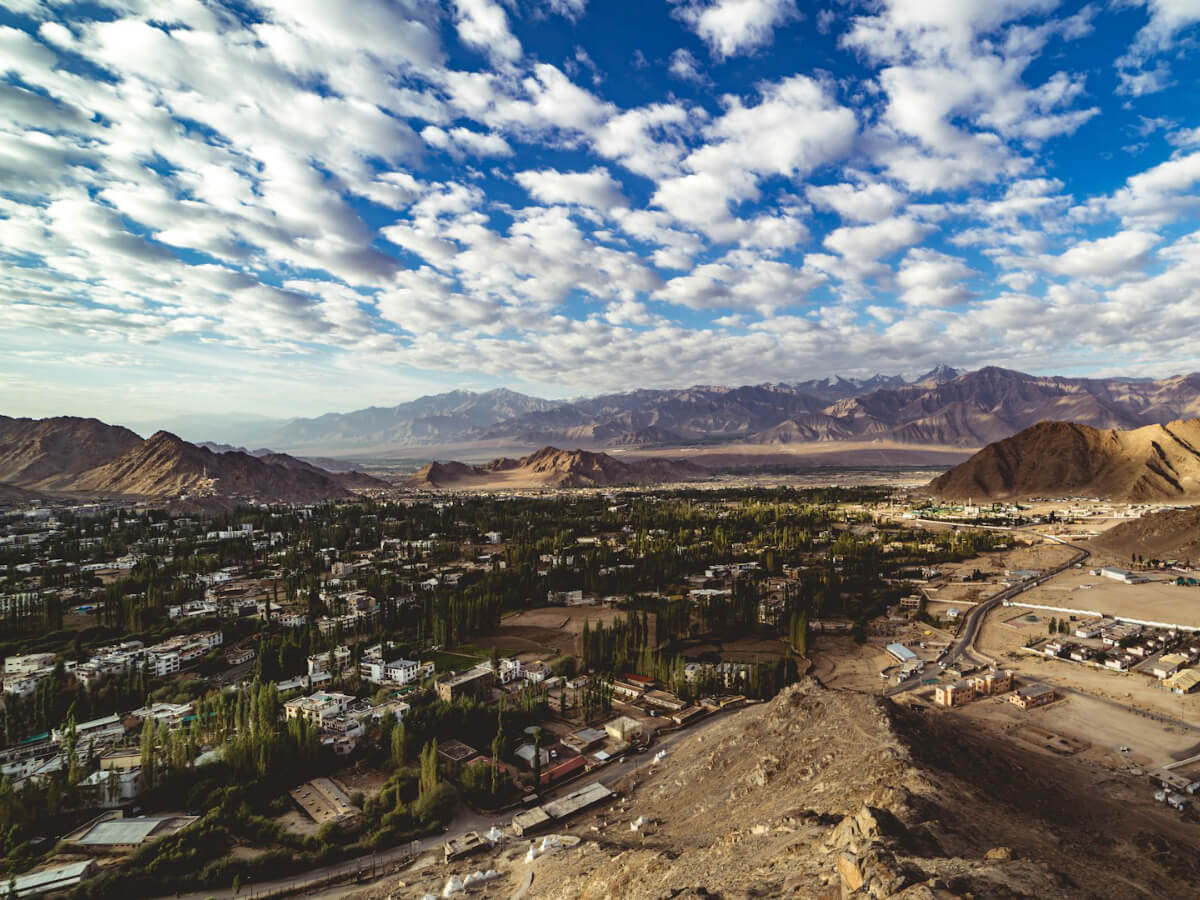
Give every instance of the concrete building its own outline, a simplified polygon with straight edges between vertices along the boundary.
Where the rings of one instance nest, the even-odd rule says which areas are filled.
[[[1010,695],[1010,702],[1022,709],[1027,710],[1045,705],[1057,698],[1053,687],[1045,685],[1033,685],[1017,690]]]
[[[977,695],[982,696],[990,696],[1007,692],[1012,689],[1013,675],[1010,670],[992,670],[973,677],[968,681]]]
[[[622,743],[629,743],[643,734],[641,723],[637,720],[626,716],[620,716],[605,724],[604,729],[611,738]]]
[[[447,702],[452,702],[456,699],[463,696],[470,696],[482,699],[487,699],[494,685],[495,676],[488,665],[476,667],[462,673],[456,674],[440,680],[436,684],[436,690],[439,698]]]
[[[975,698],[976,692],[970,682],[961,680],[947,684],[938,684],[935,689],[935,703],[940,706],[947,707],[952,707],[964,705]]]
[[[320,692],[304,697],[299,697],[284,703],[285,714],[288,719],[300,718],[319,727],[323,727],[334,718],[345,715],[347,708],[354,698],[345,694],[333,692]]]
[[[1193,668],[1186,668],[1180,670],[1163,681],[1163,685],[1177,694],[1186,694],[1194,692],[1200,685],[1200,670]]]
[[[900,642],[894,642],[887,645],[886,650],[897,662],[903,664],[916,660],[917,657],[915,653]]]
[[[98,869],[94,859],[87,859],[17,876],[13,879],[12,888],[17,898],[34,897],[65,892],[75,887],[85,880],[95,875]]]
[[[307,669],[309,676],[324,673],[335,674],[342,671],[350,665],[352,655],[350,649],[346,645],[336,646],[333,650],[312,655],[307,658]]]
[[[1152,675],[1160,680],[1168,678],[1187,665],[1189,660],[1185,654],[1179,653],[1169,653],[1161,656],[1152,666]]]

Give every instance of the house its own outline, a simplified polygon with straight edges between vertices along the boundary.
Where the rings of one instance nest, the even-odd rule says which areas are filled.
[[[315,675],[325,673],[335,674],[343,670],[350,665],[352,653],[346,645],[342,645],[325,652],[312,655],[307,658],[307,670],[309,675]]]
[[[505,685],[524,678],[524,674],[520,660],[513,658],[504,658],[499,660],[497,676],[500,683]]]
[[[620,716],[605,724],[604,729],[609,736],[620,743],[628,743],[643,735],[641,722],[626,716]]]
[[[886,650],[897,662],[903,664],[917,659],[916,654],[902,643],[894,642],[887,645]]]
[[[910,595],[905,597],[901,598],[900,603],[902,609],[919,610],[925,599],[919,595]]]
[[[428,673],[432,673],[432,663],[422,664],[416,661],[405,659],[398,659],[387,662],[377,658],[363,659],[360,665],[360,675],[365,679],[377,684],[393,684],[403,686],[419,680]]]
[[[969,683],[977,696],[990,696],[1010,691],[1012,687],[1013,676],[1010,670],[992,670],[969,679]]]
[[[460,697],[469,696],[484,699],[489,697],[496,678],[489,665],[482,665],[440,680],[435,684],[438,697],[446,702],[452,702]]]
[[[1160,680],[1168,678],[1187,665],[1189,661],[1187,655],[1180,653],[1170,653],[1162,655],[1152,667],[1152,675]]]
[[[561,741],[563,745],[581,754],[585,753],[599,745],[606,739],[607,732],[601,729],[586,727],[563,737]]]
[[[98,869],[94,859],[87,859],[13,877],[10,885],[14,896],[20,898],[67,892],[85,880],[95,875]]]
[[[635,701],[641,699],[645,691],[645,686],[638,684],[634,684],[624,680],[613,680],[612,689],[614,696],[620,699],[628,701]]]
[[[687,703],[675,695],[668,692],[657,690],[653,690],[648,692],[643,696],[643,700],[648,704],[673,712],[677,712],[687,706]]]
[[[335,692],[319,692],[311,695],[290,700],[284,704],[286,718],[290,720],[298,718],[321,727],[336,717],[344,715],[349,704],[355,699],[351,696]]]
[[[1128,570],[1116,567],[1107,566],[1100,569],[1096,574],[1114,580],[1129,584],[1145,583],[1148,579],[1142,576],[1136,575]]]
[[[1163,681],[1163,685],[1177,694],[1186,694],[1194,692],[1200,685],[1200,670],[1193,668],[1186,668],[1178,671]]]
[[[516,748],[514,755],[523,762],[530,769],[534,768],[535,748],[532,743],[526,743]],[[538,755],[541,761],[541,767],[544,769],[549,765],[551,758],[549,750],[543,747],[538,749]]]
[[[457,771],[470,760],[478,756],[478,752],[473,748],[463,742],[456,739],[451,739],[438,743],[437,755],[441,761]]]
[[[255,648],[250,646],[239,648],[231,648],[226,651],[226,661],[229,666],[237,666],[249,662],[255,658]]]
[[[935,703],[940,706],[947,707],[953,707],[963,705],[975,698],[976,693],[974,688],[970,682],[962,680],[947,684],[939,684],[935,689]]]
[[[1102,631],[1111,627],[1116,623],[1111,619],[1101,617],[1099,618],[1093,618],[1082,621],[1077,624],[1073,632],[1076,637],[1087,639],[1091,639],[1100,635]]]
[[[111,809],[119,807],[134,801],[141,795],[143,788],[142,774],[140,767],[125,771],[111,769],[107,771],[98,770],[85,778],[79,783],[80,790],[100,808]]]
[[[1053,688],[1047,685],[1032,685],[1017,690],[1010,695],[1010,701],[1024,711],[1045,705],[1057,698]]]

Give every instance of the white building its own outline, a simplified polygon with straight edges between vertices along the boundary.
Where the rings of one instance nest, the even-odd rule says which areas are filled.
[[[285,703],[284,708],[287,719],[302,719],[323,728],[326,722],[345,715],[347,708],[354,698],[348,695],[335,692],[319,692],[308,696],[296,698]]]
[[[309,675],[315,675],[323,673],[337,674],[351,664],[351,651],[346,645],[340,645],[332,650],[312,655],[307,658],[307,670]]]

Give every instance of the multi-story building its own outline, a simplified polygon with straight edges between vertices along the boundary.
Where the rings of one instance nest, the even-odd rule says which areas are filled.
[[[308,696],[296,698],[285,703],[284,708],[287,719],[301,719],[322,728],[330,721],[339,716],[344,716],[350,703],[355,699],[351,696],[335,692],[319,692]]]
[[[961,680],[951,683],[937,685],[935,689],[935,703],[940,706],[949,707],[964,705],[975,698],[977,692],[970,681]]]
[[[489,696],[495,681],[495,676],[489,665],[482,665],[440,680],[436,684],[436,690],[439,698],[447,702],[452,702],[462,696],[470,696],[485,699]]]
[[[1032,685],[1017,690],[1010,695],[1010,702],[1025,710],[1045,705],[1057,698],[1054,689],[1047,685]]]
[[[335,674],[342,671],[350,665],[352,653],[346,645],[340,645],[331,650],[309,656],[307,660],[307,670],[309,675],[315,675],[324,673]]]

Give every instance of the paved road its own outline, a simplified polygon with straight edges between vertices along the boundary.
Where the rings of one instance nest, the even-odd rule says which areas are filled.
[[[286,878],[260,884],[254,883],[243,884],[237,897],[241,900],[303,887],[310,884],[336,878],[353,878],[360,870],[375,871],[377,877],[387,873],[388,868],[407,861],[412,854],[413,844],[405,844],[400,847],[365,855],[333,865],[302,871]],[[602,767],[596,774],[565,785],[558,791],[546,794],[542,799],[549,799],[552,793],[569,793],[599,781],[610,785],[633,773],[652,766],[655,753],[669,749],[686,737],[700,734],[711,723],[737,711],[723,710],[711,714],[694,726],[673,732],[655,741],[651,749],[641,753],[628,753],[621,760]],[[439,849],[448,838],[472,831],[483,833],[496,824],[503,828],[508,825],[514,811],[492,815],[480,815],[462,805],[445,832],[428,836],[415,842],[417,856],[431,849]],[[185,895],[165,895],[185,900],[201,900],[234,896],[227,888],[207,890]]]
[[[985,527],[989,530],[1000,530],[1033,534],[1071,548],[1077,552],[1070,560],[1052,569],[1035,579],[1013,585],[976,604],[965,613],[959,635],[948,648],[941,660],[949,666],[962,660],[973,665],[983,665],[990,662],[979,657],[974,651],[974,645],[987,614],[1003,602],[1039,585],[1087,559],[1091,552],[1085,548],[1054,537],[1050,537],[1028,529],[997,526],[979,526],[959,525],[938,520],[914,520],[923,523],[946,525],[953,527],[972,528]],[[884,696],[894,696],[919,686],[923,677],[919,675],[882,692]]]

